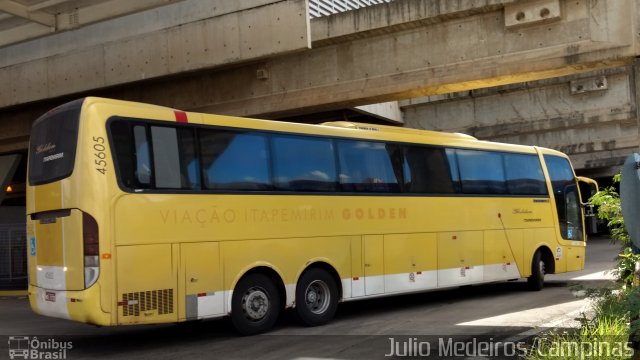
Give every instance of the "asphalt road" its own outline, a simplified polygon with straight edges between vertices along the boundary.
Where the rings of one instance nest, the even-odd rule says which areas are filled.
[[[610,244],[607,238],[591,239],[588,245],[585,271],[547,276],[545,287],[541,292],[526,291],[524,281],[508,282],[340,304],[336,318],[328,325],[311,328],[300,326],[291,312],[285,313],[274,330],[264,335],[249,337],[238,337],[227,320],[200,321],[195,323],[111,328],[102,328],[39,316],[32,313],[25,298],[0,298],[0,359],[9,358],[8,341],[10,336],[29,336],[30,341],[36,336],[41,347],[48,345],[55,348],[42,350],[39,356],[56,356],[68,359],[98,358],[103,359],[193,359],[206,358],[229,359],[360,359],[383,358],[390,354],[397,358],[413,355],[417,358],[476,358],[508,358],[521,353],[521,342],[549,328],[576,326],[575,318],[588,309],[588,301],[576,296],[576,286],[600,287],[609,285],[605,271],[613,268],[618,246]],[[58,350],[69,341],[70,349]]]

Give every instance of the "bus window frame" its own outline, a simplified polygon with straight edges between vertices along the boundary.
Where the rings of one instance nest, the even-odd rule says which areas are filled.
[[[115,170],[116,181],[120,190],[126,193],[137,194],[141,193],[164,194],[217,194],[240,195],[286,195],[333,196],[377,196],[400,197],[446,197],[479,198],[525,198],[548,199],[552,195],[548,192],[543,195],[488,194],[467,194],[461,192],[459,181],[452,179],[453,183],[456,188],[456,193],[420,193],[398,192],[347,192],[338,187],[336,191],[302,191],[298,192],[286,190],[231,190],[205,189],[202,185],[203,180],[201,175],[201,190],[185,189],[155,189],[155,180],[153,188],[136,189],[127,187],[122,183],[119,163],[115,151],[115,145],[111,128],[111,124],[116,121],[124,121],[129,122],[131,127],[140,124],[145,125],[148,132],[151,126],[187,127],[193,129],[197,146],[196,152],[197,156],[201,155],[201,145],[197,129],[261,133],[267,135],[270,143],[272,135],[285,135],[313,137],[334,140],[358,140],[405,146],[412,146],[436,148],[443,148],[454,152],[454,157],[457,163],[456,150],[477,150],[493,152],[533,155],[537,156],[537,153],[487,149],[482,148],[426,144],[343,136],[331,136],[294,132],[205,124],[181,123],[152,119],[137,118],[117,115],[109,116],[105,124]],[[269,154],[269,171],[273,178],[273,155]],[[336,166],[338,175],[340,170],[340,163],[338,160]],[[334,155],[339,161],[339,155],[336,148]],[[149,146],[151,155],[153,150],[153,146]],[[459,173],[459,164],[455,165]]]

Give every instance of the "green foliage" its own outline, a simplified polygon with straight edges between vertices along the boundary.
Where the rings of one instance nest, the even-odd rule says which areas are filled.
[[[604,188],[591,197],[589,201],[598,207],[597,216],[601,219],[606,220],[611,233],[611,237],[614,242],[618,242],[625,248],[631,246],[631,240],[624,226],[624,220],[622,214],[620,197],[614,186]],[[620,183],[620,174],[616,174],[613,178],[614,183]]]
[[[640,260],[640,255],[633,253],[631,248],[632,244],[631,238],[625,229],[621,206],[620,197],[615,187],[611,186],[601,190],[591,197],[590,202],[598,207],[597,214],[599,218],[607,221],[607,226],[609,227],[612,241],[622,244],[622,252],[619,256],[617,266],[617,278],[626,285],[631,285],[633,282],[633,277],[635,269],[635,263]],[[620,172],[613,177],[613,183],[619,183],[621,178]]]
[[[632,351],[628,346],[627,342],[630,332],[639,333],[635,329],[640,321],[634,320],[629,327],[631,309],[638,305],[633,303],[640,302],[640,291],[636,288],[627,288],[619,291],[613,291],[609,289],[588,289],[588,297],[594,303],[595,316],[590,319],[584,314],[577,320],[581,323],[580,328],[575,331],[552,331],[543,336],[536,339],[529,353],[525,358],[530,360],[554,358],[569,359],[628,359]]]
[[[622,250],[624,251],[619,255],[617,266],[617,275],[618,279],[624,283],[625,285],[629,285],[633,284],[635,270],[635,266],[636,262],[640,261],[640,254],[633,254],[631,247],[627,247]]]

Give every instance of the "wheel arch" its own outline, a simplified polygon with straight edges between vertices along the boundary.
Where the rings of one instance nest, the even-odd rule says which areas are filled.
[[[555,258],[550,248],[546,244],[538,246],[532,255],[532,259],[531,264],[533,261],[533,256],[535,256],[535,253],[539,251],[541,254],[541,258],[545,265],[545,271],[547,274],[551,274],[555,273]]]

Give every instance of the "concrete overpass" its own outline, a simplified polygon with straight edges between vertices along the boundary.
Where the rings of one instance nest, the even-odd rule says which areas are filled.
[[[631,153],[638,150],[640,136],[638,123],[640,62],[636,61],[630,65],[562,77],[483,89],[404,100],[400,102],[406,125],[411,127],[462,132],[487,140],[551,147],[570,154],[573,165],[581,175],[597,178],[605,184],[611,181],[611,176],[620,171],[625,158]]]
[[[122,16],[83,24],[82,3],[116,6],[117,0],[93,1],[67,0],[79,7],[78,27],[64,28],[47,35],[14,43],[5,40],[0,54],[0,115],[0,153],[25,149],[31,121],[47,109],[63,101],[88,94],[143,101],[197,111],[276,118],[401,99],[462,91],[555,77],[630,64],[638,53],[639,2],[635,0],[538,0],[524,1],[502,0],[399,0],[350,12],[309,20],[306,0],[200,1],[147,1],[150,9],[132,9]],[[7,9],[6,4],[19,1],[2,0],[0,9]],[[47,3],[55,0],[36,0],[31,3]],[[10,27],[0,32],[0,38],[4,38]]]

